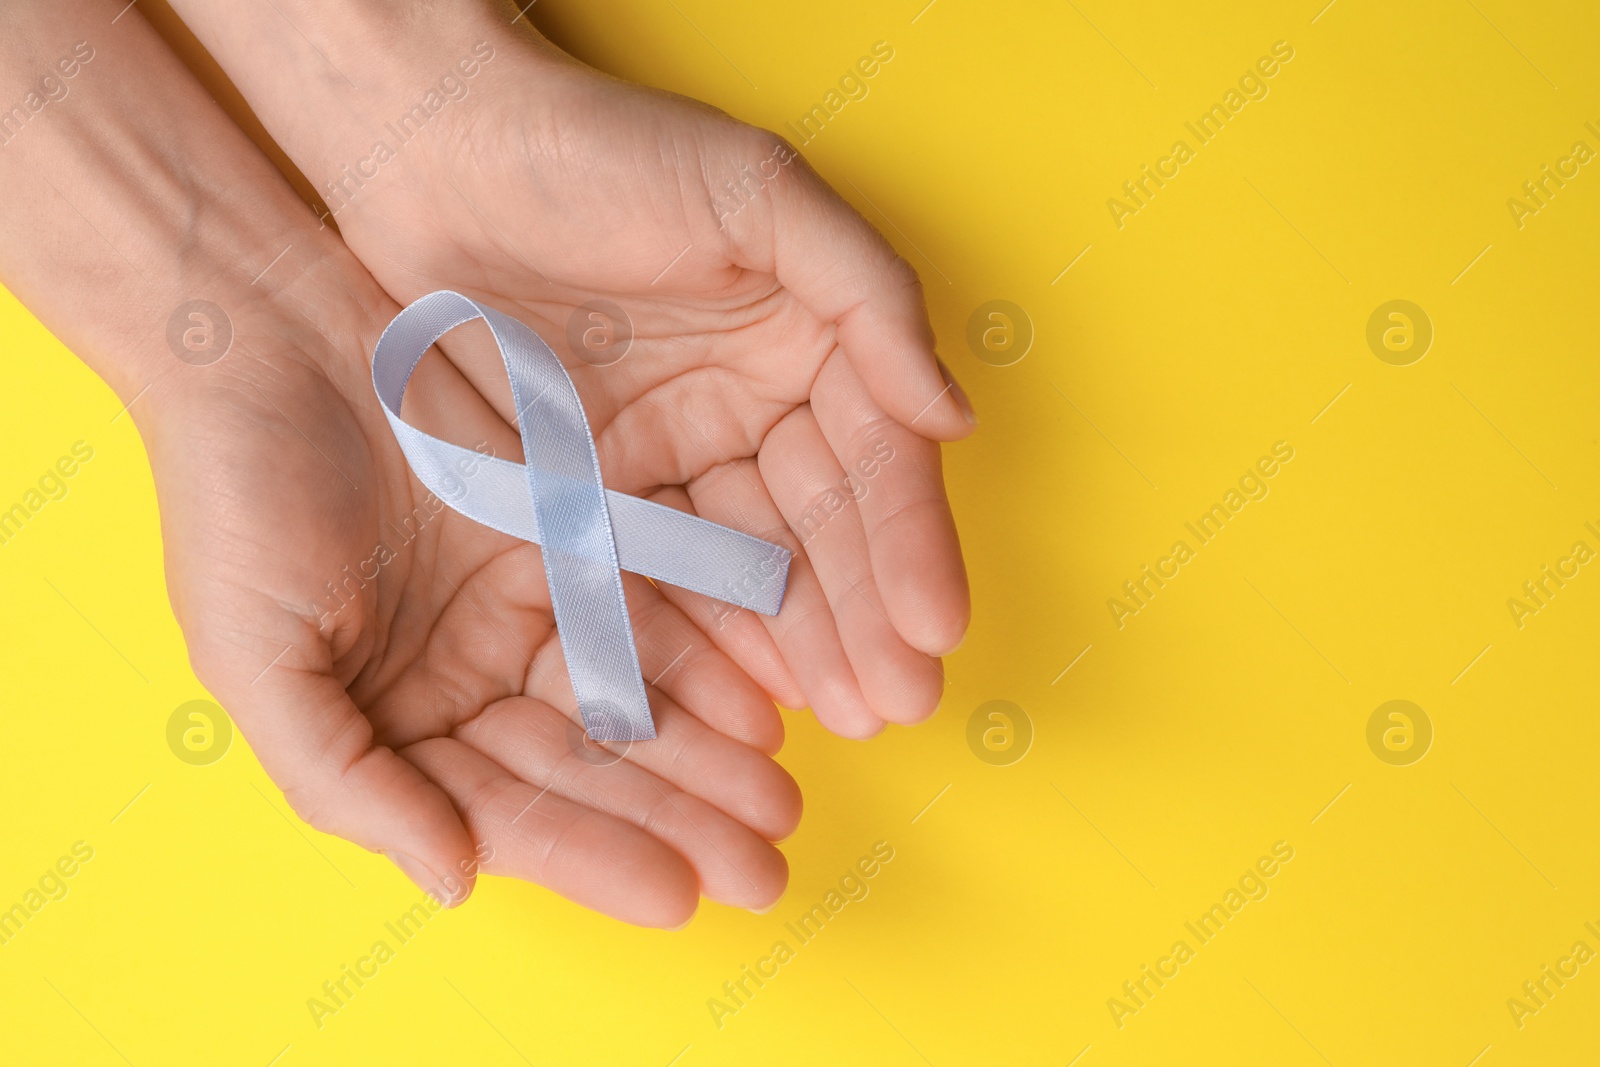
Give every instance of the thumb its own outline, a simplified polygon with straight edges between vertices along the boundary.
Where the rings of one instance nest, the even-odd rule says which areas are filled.
[[[836,339],[875,401],[898,422],[928,439],[947,441],[966,437],[977,423],[968,398],[936,356],[934,338],[917,273],[867,221],[843,199],[796,152],[784,169],[788,172],[767,185],[772,194],[770,245],[760,251],[780,283],[818,318],[834,325]],[[794,153],[786,143],[779,152]]]

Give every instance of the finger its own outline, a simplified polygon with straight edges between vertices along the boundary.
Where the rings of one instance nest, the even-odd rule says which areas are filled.
[[[624,583],[643,676],[647,684],[669,694],[712,730],[769,755],[777,753],[783,742],[783,725],[779,713],[764,690],[745,674],[647,580],[628,574]]]
[[[909,431],[888,417],[867,392],[852,364],[836,357],[822,367],[812,392],[812,407],[817,423],[847,476],[869,547],[872,573],[890,621],[911,646],[931,655],[946,655],[961,642],[970,619],[970,596],[957,533],[944,487],[939,446]]]
[[[632,764],[684,792],[698,796],[769,841],[780,841],[794,832],[801,818],[802,800],[799,787],[787,771],[770,758],[711,729],[658,690],[650,693],[657,737],[648,742],[610,746],[609,752],[626,756]],[[578,715],[567,711],[568,720],[581,726]]]
[[[766,630],[750,612],[742,612],[714,600],[664,585],[662,590],[674,604],[692,612],[703,625],[703,632],[774,698],[794,706],[802,703],[798,688]],[[455,426],[477,425],[472,446],[515,457],[521,450],[514,431],[500,420],[448,361],[426,358],[419,366],[415,380],[431,388],[420,390],[414,386],[407,395],[421,394],[430,407],[452,412]],[[774,713],[767,716],[759,735],[742,735],[742,740],[773,753],[781,743],[781,720]],[[520,575],[511,575],[513,588],[525,585],[538,590],[533,604],[516,605],[519,617],[527,606],[547,613],[549,607],[542,570],[530,583]],[[694,512],[686,491],[672,485],[650,496],[656,502]],[[493,629],[506,629],[499,614],[483,621]],[[613,426],[600,436],[601,443],[618,440]],[[470,616],[465,620],[470,631],[483,630]],[[442,419],[436,410],[418,417]],[[531,560],[535,570],[542,566],[536,553]],[[658,442],[660,433],[642,435]],[[434,372],[424,382],[424,370]]]
[[[782,747],[783,733],[781,718],[767,695],[647,580],[624,572],[623,584],[643,681],[648,685],[661,684],[678,694],[686,707],[710,728],[756,750],[772,754]],[[561,642],[553,632],[534,652],[519,692],[542,700],[566,712],[576,713],[577,703]]]
[[[387,855],[420,887],[451,906],[464,902],[472,890],[475,858],[471,840],[449,798],[414,767],[388,747],[374,744],[372,727],[328,669],[325,646],[317,644],[289,648],[252,683],[224,680],[207,686],[222,700],[270,777],[278,784],[291,808],[310,826]],[[217,670],[203,644],[193,653],[199,676],[230,678],[232,670]]]
[[[800,790],[790,775],[769,757],[783,737],[777,710],[760,690],[721,653],[707,645],[704,636],[642,579],[627,583],[639,654],[646,678],[657,738],[623,749],[633,762],[685,791],[701,797],[772,841],[787,837],[797,826],[801,810]],[[576,701],[569,684],[532,694],[573,722],[582,725]],[[769,752],[743,739],[750,734],[770,736],[774,744]]]
[[[540,884],[578,904],[626,922],[649,927],[676,928],[689,921],[698,906],[699,884],[695,872],[678,852],[653,835],[625,821],[527,783],[475,749],[452,738],[433,738],[407,747],[403,754],[440,787],[461,811],[467,828],[488,855],[481,869]]]
[[[775,701],[787,707],[796,708],[804,705],[804,696],[767,629],[762,625],[758,613],[700,594],[664,583],[657,587],[661,595],[681,612],[688,623],[712,641],[747,676]],[[676,485],[659,491],[649,498],[656,502],[694,514],[695,509],[686,490]],[[778,750],[748,739],[748,743],[772,754]],[[679,697],[689,707],[698,706],[692,698]],[[781,722],[779,718],[779,739],[781,743]]]
[[[861,483],[848,482],[808,406],[800,406],[769,432],[760,457],[760,469],[773,499],[815,567],[860,689],[877,715],[894,723],[917,723],[933,713],[943,692],[944,678],[937,661],[909,646],[890,622],[873,578],[865,533],[852,493]]]
[[[809,558],[788,527],[762,481],[756,460],[743,460],[713,469],[690,483],[689,492],[697,511],[705,518],[786,546],[793,551],[783,606],[777,617],[760,616],[791,670],[808,705],[826,728],[841,736],[864,740],[883,730],[884,723],[865,699],[846,655],[832,613]]]
[[[782,285],[823,322],[835,324],[836,338],[881,406],[900,423],[933,440],[954,440],[966,436],[977,423],[966,395],[936,360],[934,337],[916,272],[879,233],[800,158],[793,158],[780,178],[770,184],[772,209],[768,226],[761,226],[762,212],[741,212],[728,226],[741,265],[774,273]]]
[[[580,726],[555,708],[531,698],[511,698],[488,707],[481,716],[457,730],[455,736],[531,784],[548,787],[551,793],[629,822],[671,846],[694,867],[702,894],[716,901],[745,908],[764,908],[779,899],[787,882],[787,866],[780,852],[749,828],[703,798],[683,790],[644,769],[633,759],[634,753],[672,753],[708,772],[750,779],[734,750],[762,757],[696,723],[672,736],[626,746],[628,759],[605,747],[587,745]],[[764,806],[759,794],[771,791],[756,784],[744,805],[758,811]],[[676,722],[688,725],[693,719],[677,709]]]
[[[541,557],[534,545],[503,554],[459,584],[450,583],[450,603],[429,638],[429,654],[406,673],[405,684],[392,686],[375,700],[376,716],[386,727],[385,739],[399,745],[419,738],[420,732],[446,730],[469,714],[499,698],[518,693],[537,697],[570,713],[577,706],[561,643],[550,621],[550,600]],[[782,720],[766,693],[651,583],[640,576],[624,573],[623,582],[644,681],[659,685],[714,730],[770,755],[782,747]]]

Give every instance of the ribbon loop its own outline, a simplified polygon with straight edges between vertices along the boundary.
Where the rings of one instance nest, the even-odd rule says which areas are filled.
[[[461,514],[481,524],[541,546],[558,633],[587,733],[596,740],[627,741],[653,738],[655,733],[621,582],[624,569],[772,616],[781,608],[791,553],[787,549],[678,510],[604,488],[593,436],[572,379],[544,340],[525,324],[453,291],[438,291],[409,304],[386,328],[373,353],[372,382],[399,445],[420,482]],[[488,324],[508,371],[526,463],[521,464],[480,454],[422,432],[401,419],[401,402],[412,374],[426,351],[452,328],[480,318]]]

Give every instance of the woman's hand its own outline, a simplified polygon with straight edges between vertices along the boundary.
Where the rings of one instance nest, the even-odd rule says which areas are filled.
[[[621,751],[585,744],[552,621],[539,549],[461,518],[424,493],[410,473],[373,393],[367,362],[380,330],[399,309],[330,229],[323,228],[131,9],[118,19],[116,44],[78,61],[69,93],[0,152],[0,280],[118,391],[144,437],[155,476],[171,597],[198,677],[232,715],[268,773],[307,822],[392,857],[426,890],[459,903],[479,869],[536,881],[584,905],[638,925],[678,926],[694,912],[700,895],[741,907],[766,908],[783,893],[787,865],[772,843],[796,827],[801,803],[795,783],[773,760],[783,725],[765,694],[647,581],[625,576],[659,738]],[[50,69],[84,24],[109,25],[121,1],[63,0],[55,4],[0,9],[0,99],[19,98],[32,71]],[[414,389],[456,439],[514,456],[517,435],[447,361],[427,359]],[[197,298],[210,302],[209,321],[173,314]]]
[[[870,737],[887,722],[916,723],[935,710],[944,684],[937,657],[958,645],[970,616],[965,573],[942,481],[937,443],[971,431],[970,407],[937,362],[915,272],[782,141],[697,102],[614,80],[579,64],[477,0],[429,6],[437,26],[381,12],[364,24],[347,9],[289,3],[283,16],[251,0],[242,19],[191,0],[176,5],[249,97],[268,127],[326,195],[348,244],[390,294],[404,303],[437,288],[454,288],[522,317],[567,357],[595,432],[606,482],[797,549],[783,613],[766,620],[669,587],[661,591],[782,704],[812,707],[823,724],[848,737]],[[513,414],[493,347],[447,337],[442,347],[503,421]]]
[[[296,811],[311,824],[386,853],[422,886],[443,900],[463,900],[477,866],[544,884],[579,903],[630,922],[671,927],[688,920],[701,896],[750,909],[768,906],[783,892],[787,865],[771,843],[793,831],[801,810],[796,784],[770,757],[782,743],[782,725],[766,695],[646,580],[624,576],[659,738],[609,749],[585,740],[554,625],[540,549],[460,517],[415,482],[352,352],[369,352],[377,331],[396,310],[345,254],[306,282],[357,297],[326,305],[314,326],[277,311],[250,313],[228,356],[161,394],[144,417],[167,543],[169,588],[198,675],[227,707]],[[476,395],[436,356],[430,391]],[[502,423],[497,442],[471,442],[498,451],[516,443]]]

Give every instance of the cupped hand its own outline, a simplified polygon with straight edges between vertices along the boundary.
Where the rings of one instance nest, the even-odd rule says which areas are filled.
[[[539,549],[464,519],[424,492],[409,470],[373,392],[368,362],[379,333],[399,309],[330,229],[321,229],[270,164],[162,45],[137,11],[100,0],[0,8],[0,71],[35,70],[43,44],[115,20],[117,36],[74,81],[72,104],[0,151],[0,280],[117,390],[144,437],[159,494],[169,590],[198,677],[227,709],[295,810],[315,826],[391,856],[423,887],[454,904],[465,897],[479,868],[540,882],[580,903],[633,923],[670,927],[687,920],[701,897],[757,909],[782,893],[787,867],[772,842],[793,831],[801,808],[795,783],[773,760],[783,726],[767,695],[649,582],[626,575],[627,593],[659,738],[623,749],[585,745],[552,618]],[[518,436],[454,367],[436,353],[425,360],[411,392],[452,438],[511,458]],[[178,332],[197,299],[219,329]],[[476,324],[451,337],[470,344]]]
[[[938,442],[963,437],[975,422],[965,396],[936,359],[917,274],[783,141],[700,103],[611,79],[573,61],[530,34],[502,41],[465,98],[451,103],[365,182],[329,199],[346,242],[390,294],[404,303],[438,288],[453,288],[523,318],[551,343],[571,371],[594,429],[605,483],[787,545],[796,551],[783,611],[770,620],[664,585],[659,592],[783,705],[811,707],[826,726],[847,737],[870,737],[888,722],[915,723],[935,711],[944,683],[939,657],[960,642],[970,614],[966,577],[942,479]],[[451,336],[441,346],[463,373],[461,395],[426,403],[422,427],[446,436],[481,393],[500,420],[515,421],[498,356],[486,339]]]
[[[748,908],[770,907],[786,886],[787,864],[773,844],[797,826],[801,803],[795,782],[770,757],[782,742],[782,725],[766,694],[648,581],[625,575],[629,606],[659,737],[649,743],[604,747],[585,741],[554,626],[539,548],[466,520],[422,489],[411,474],[374,397],[364,363],[379,330],[398,310],[342,249],[312,269],[325,274],[313,284],[339,309],[306,323],[263,301],[231,308],[236,334],[231,352],[209,367],[180,369],[182,386],[163,389],[141,418],[157,481],[173,602],[198,676],[228,709],[295,810],[312,825],[389,855],[421,886],[451,904],[464,900],[478,869],[538,882],[579,903],[631,923],[672,928],[688,920],[701,897]],[[431,355],[425,365],[434,398],[477,395],[449,364]],[[489,414],[467,443],[514,456],[516,433]]]

